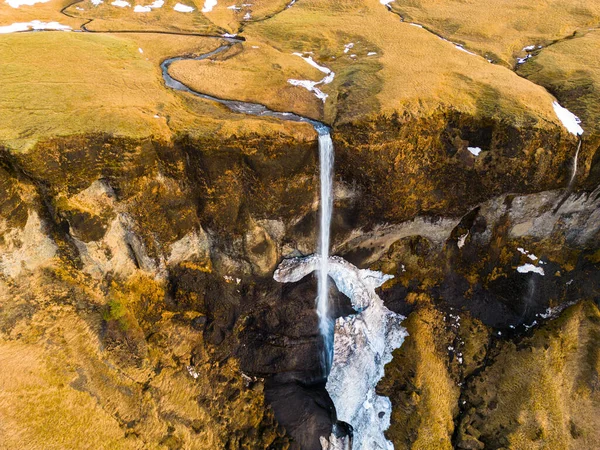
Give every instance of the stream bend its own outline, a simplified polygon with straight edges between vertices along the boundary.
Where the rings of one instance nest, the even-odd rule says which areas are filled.
[[[166,86],[175,90],[186,92],[198,97],[216,102],[225,106],[233,112],[262,117],[272,117],[287,121],[308,123],[313,126],[316,132],[321,136],[330,134],[330,128],[322,122],[299,115],[295,113],[275,111],[270,109],[263,104],[241,101],[224,99],[203,93],[192,89],[169,74],[169,67],[175,62],[185,60],[201,60],[208,59],[227,50],[233,45],[244,40],[237,38],[223,38],[228,42],[213,50],[202,55],[193,57],[187,56],[178,56],[169,58],[163,61],[160,66],[164,82]]]

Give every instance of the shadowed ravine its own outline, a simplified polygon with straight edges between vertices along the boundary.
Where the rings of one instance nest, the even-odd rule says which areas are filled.
[[[329,257],[330,233],[333,205],[333,176],[334,150],[329,127],[322,123],[293,113],[273,111],[261,104],[223,99],[195,91],[171,76],[167,70],[173,62],[183,60],[204,60],[224,51],[240,40],[228,38],[228,43],[208,53],[194,57],[181,56],[167,59],[160,64],[166,86],[206,99],[215,101],[238,113],[279,118],[283,120],[310,123],[319,135],[320,173],[320,212],[318,253],[303,259],[288,259],[283,261],[273,277],[280,282],[298,281],[313,271],[317,271],[318,283],[316,310],[319,321],[319,329],[324,341],[324,352],[321,357],[323,378],[327,380],[326,388],[333,401],[338,416],[342,422],[335,423],[330,436],[320,436],[321,445],[326,449],[386,450],[394,446],[383,434],[390,424],[391,402],[387,397],[379,396],[375,393],[375,387],[384,374],[384,367],[392,358],[392,351],[401,345],[407,333],[400,324],[404,317],[388,310],[374,290],[393,276],[368,270],[361,270],[339,257]],[[332,276],[338,289],[350,298],[358,313],[345,318],[341,317],[334,323],[329,310],[328,275]]]

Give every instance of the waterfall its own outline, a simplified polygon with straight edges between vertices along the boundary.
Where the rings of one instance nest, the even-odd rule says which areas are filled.
[[[317,312],[319,320],[319,329],[324,339],[324,371],[328,374],[333,358],[333,322],[329,314],[328,282],[329,262],[330,228],[333,205],[333,193],[332,189],[333,178],[334,151],[329,129],[319,130],[320,180],[320,227],[319,248],[320,258],[318,276]]]
[[[574,157],[572,175],[569,184],[568,188],[569,190],[572,186],[577,174],[578,164],[578,157],[581,147],[581,145],[582,141],[580,137],[579,140],[576,152]]]
[[[573,191],[574,183],[576,179],[577,175],[579,154],[582,144],[582,140],[580,136],[579,138],[578,145],[574,156],[573,163],[572,173],[565,193],[559,201],[553,210],[553,214],[557,213],[565,202],[569,197]]]

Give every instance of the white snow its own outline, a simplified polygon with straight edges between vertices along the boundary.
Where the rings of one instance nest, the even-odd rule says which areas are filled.
[[[581,135],[584,131],[580,125],[581,120],[567,109],[562,107],[556,100],[553,103],[554,110],[557,116],[570,133],[577,135]]]
[[[195,379],[197,379],[198,378],[200,374],[191,366],[187,365],[189,366],[186,366],[187,370],[191,377],[192,377]]]
[[[301,57],[304,60],[309,64],[320,71],[327,74],[331,73],[331,71],[329,68],[320,65],[313,60],[312,56],[305,57],[303,54],[295,52],[293,55]]]
[[[323,79],[319,81],[288,79],[287,81],[294,86],[300,86],[314,93],[316,97],[325,102],[328,95],[316,87],[322,84],[328,84],[332,82],[336,74],[328,68],[320,65],[313,60],[312,56],[305,57],[302,53],[293,53],[293,55],[301,57],[305,61],[313,67],[326,74],[326,75]]]
[[[535,45],[530,45],[525,47],[521,50],[526,51],[530,51],[535,49]]]
[[[246,21],[251,19],[251,15],[250,12],[248,12],[244,15],[243,20],[247,20]]]
[[[474,156],[478,156],[481,151],[482,151],[480,147],[467,147],[468,151],[474,155]]]
[[[242,8],[235,5],[230,5],[232,6],[228,6],[227,9],[238,11]]]
[[[156,0],[151,4],[149,5],[151,8],[156,9],[161,8],[164,4],[164,0]]]
[[[328,95],[316,87],[318,85],[322,82],[318,82],[307,80],[288,79],[287,82],[294,86],[298,86],[303,87],[308,90],[314,93],[316,97],[321,99],[324,103]]]
[[[144,53],[142,48],[138,48],[139,53],[142,54]]]
[[[390,426],[391,402],[387,397],[377,395],[375,388],[379,380],[383,377],[385,365],[392,360],[392,351],[400,347],[407,334],[400,322],[405,318],[387,309],[374,290],[393,276],[366,269],[361,270],[338,256],[329,257],[329,275],[335,283],[339,291],[349,297],[353,306],[359,313],[336,320],[334,339],[334,357],[326,388],[335,406],[338,419],[350,424],[353,428],[353,450],[392,450],[394,445],[385,438],[384,431]],[[282,282],[296,282],[319,267],[319,257],[314,255],[309,257],[284,260],[274,274],[275,280]],[[321,438],[322,448],[342,448],[333,446],[336,441],[334,435]]]
[[[6,3],[13,8],[19,8],[19,6],[31,6],[37,3],[45,3],[51,0],[6,0],[5,3]]]
[[[179,3],[177,3],[173,8],[175,11],[184,13],[193,12],[194,10],[194,8],[190,6]]]
[[[419,24],[415,23],[408,23],[411,25],[419,28],[423,28],[423,26]]]
[[[539,260],[538,259],[538,257],[527,250],[523,249],[522,247],[518,247],[517,250],[518,251],[522,254],[527,256],[527,257],[533,261]],[[542,264],[543,264],[543,262],[539,262]]]
[[[211,12],[213,9],[217,4],[217,0],[205,0],[204,5],[201,11],[204,13]]]
[[[134,12],[138,13],[142,13],[149,12],[153,9],[149,6],[136,5],[134,8]]]
[[[91,1],[94,6],[98,6],[103,3],[103,0],[91,0]]]
[[[531,54],[527,54],[526,56],[522,58],[518,58],[517,61],[518,64],[522,64],[526,62],[532,56]]]
[[[537,273],[543,276],[545,275],[543,267],[539,267],[532,264],[527,263],[523,265],[518,267],[517,270],[520,273],[531,273],[529,272]]]
[[[354,43],[349,43],[344,46],[344,53],[348,53],[350,49],[354,47]]]
[[[129,7],[131,6],[130,3],[124,0],[114,0],[111,4],[111,5],[119,7]]]
[[[20,22],[5,26],[0,26],[0,34],[4,34],[34,30],[37,31],[42,30],[65,31],[72,31],[71,26],[63,25],[57,22],[43,22],[38,20],[34,20],[30,22]]]
[[[395,0],[380,0],[380,3],[384,5],[387,5],[393,1]]]
[[[378,54],[375,52],[369,52],[368,51],[367,56],[373,56]]]

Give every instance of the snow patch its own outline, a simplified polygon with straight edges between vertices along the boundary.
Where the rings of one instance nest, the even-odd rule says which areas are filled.
[[[538,257],[527,250],[524,249],[520,247],[516,249],[522,254],[527,256],[527,257],[533,261],[539,260],[538,259]],[[543,264],[543,262],[539,262],[542,264]]]
[[[467,147],[468,151],[474,155],[474,156],[478,156],[482,150],[481,149],[480,147]]]
[[[134,12],[139,13],[141,13],[150,12],[152,8],[149,6],[136,5],[134,8]]]
[[[63,25],[57,22],[43,22],[38,20],[34,20],[30,22],[24,22],[14,23],[10,25],[4,26],[0,26],[0,34],[5,34],[17,32],[21,32],[33,30],[36,31],[44,30],[63,31],[70,31],[73,29],[69,26]]]
[[[287,82],[294,86],[300,86],[314,93],[316,97],[321,99],[324,103],[328,95],[316,87],[321,82],[316,82],[308,80],[287,79]]]
[[[315,68],[324,73],[329,74],[332,72],[329,68],[320,65],[313,60],[312,56],[305,57],[303,54],[296,52],[293,55],[301,57],[302,59]]]
[[[177,3],[173,8],[175,11],[185,13],[193,12],[194,10],[194,8],[190,6],[179,3]]]
[[[354,47],[354,43],[349,43],[344,46],[344,53],[348,53],[350,49]]]
[[[286,81],[293,86],[300,86],[314,93],[314,95],[325,103],[328,95],[316,87],[322,84],[329,84],[334,80],[335,74],[329,68],[320,65],[313,60],[312,56],[305,57],[302,53],[293,53],[293,55],[301,57],[305,61],[313,67],[327,75],[321,80],[317,81],[290,79]]]
[[[529,272],[537,273],[540,275],[544,276],[545,275],[543,267],[539,267],[529,263],[527,263],[523,265],[518,267],[517,270],[520,273],[531,273]]]
[[[375,52],[369,52],[368,51],[367,56],[373,56],[378,54]]]
[[[553,103],[554,110],[557,116],[562,123],[567,129],[571,133],[577,136],[583,134],[584,131],[580,125],[581,120],[571,112],[565,108],[563,108],[556,100]]]
[[[5,3],[6,3],[13,8],[18,8],[21,6],[32,6],[37,3],[46,3],[51,0],[6,0]]]
[[[111,5],[119,7],[129,7],[131,6],[130,3],[124,0],[114,0],[111,4]]]
[[[213,9],[217,4],[217,0],[205,0],[204,5],[201,11],[204,13],[211,12]]]

